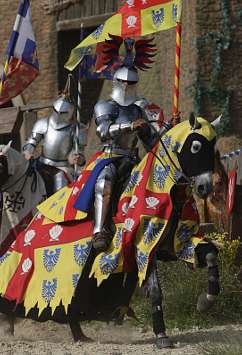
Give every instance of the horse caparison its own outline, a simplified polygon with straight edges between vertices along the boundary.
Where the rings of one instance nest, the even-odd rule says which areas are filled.
[[[182,250],[176,251],[174,244],[181,217],[183,219],[187,209],[184,213],[185,206],[191,212],[191,206],[195,207],[191,195],[187,196],[190,186],[200,196],[204,198],[212,191],[212,173],[214,166],[214,156],[215,132],[213,126],[205,120],[200,118],[196,120],[193,116],[190,121],[182,122],[168,132],[159,143],[155,153],[150,152],[148,158],[152,159],[152,153],[157,154],[154,159],[158,159],[162,164],[166,163],[170,165],[176,173],[179,167],[179,177],[175,178],[177,174],[172,176],[172,187],[170,191],[171,211],[168,220],[158,238],[158,234],[151,233],[152,237],[157,237],[157,242],[153,248],[150,256],[145,279],[142,283],[146,288],[151,299],[153,327],[156,338],[156,345],[160,348],[172,347],[172,341],[166,334],[165,324],[162,309],[162,293],[157,274],[157,261],[162,260],[166,261],[179,259],[179,257],[184,257]],[[27,317],[40,321],[53,320],[57,322],[68,322],[75,341],[87,340],[81,329],[79,322],[83,320],[120,320],[124,314],[130,311],[130,302],[140,278],[141,269],[136,259],[132,260],[133,269],[128,272],[124,270],[116,273],[111,273],[98,287],[96,280],[90,273],[96,258],[101,257],[96,254],[95,250],[91,248],[66,314],[65,309],[62,303],[53,311],[49,302],[38,316],[38,304],[28,312]],[[208,290],[199,296],[197,307],[199,311],[206,311],[212,306],[219,292],[219,280],[217,260],[217,248],[210,242],[198,244],[194,248],[198,265],[202,267],[207,266],[208,270]],[[11,314],[21,317],[25,317],[24,298],[16,305],[15,300],[10,301],[4,298],[4,291],[0,303],[0,312]],[[70,221],[61,224],[62,228],[73,228],[82,224],[78,221]],[[179,137],[180,131],[183,135],[181,141],[167,148],[168,138],[172,140],[175,136]],[[182,234],[188,246],[193,236],[188,235]],[[164,185],[163,181],[154,180],[162,190]],[[149,174],[154,174],[153,167],[157,168],[154,162]],[[158,177],[163,178],[164,174],[156,174],[154,179]],[[126,233],[124,222],[121,229]],[[144,238],[151,235],[145,232]],[[135,243],[135,239],[131,242]]]

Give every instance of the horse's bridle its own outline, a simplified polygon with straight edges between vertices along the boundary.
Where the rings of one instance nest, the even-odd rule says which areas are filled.
[[[172,166],[178,171],[180,171],[180,169],[179,169],[174,161],[171,156],[160,136],[159,137],[159,142],[161,143],[162,147],[167,155],[167,156],[169,159]],[[181,177],[183,177],[186,182],[180,184],[184,185],[188,185],[192,187],[194,184],[194,178],[190,177],[189,177],[182,172],[181,173]],[[164,164],[157,154],[151,149],[150,151],[158,160],[164,168],[165,168]],[[153,132],[157,134],[157,132],[155,128],[153,127],[151,123],[147,121],[148,124],[153,131]],[[173,182],[177,183],[177,182],[174,178],[170,177],[173,181]]]
[[[31,160],[30,159],[28,166],[26,170],[18,179],[8,186],[3,189],[0,189],[1,194],[8,191],[24,178],[23,184],[22,185],[19,191],[16,192],[15,200],[17,200],[20,195],[24,189],[25,186],[28,178],[29,177],[33,175],[33,180],[31,184],[31,190],[32,192],[36,192],[37,186],[37,179],[36,168]]]

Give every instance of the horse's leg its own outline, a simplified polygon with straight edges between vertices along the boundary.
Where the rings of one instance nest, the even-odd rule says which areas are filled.
[[[169,348],[173,347],[173,344],[169,337],[166,334],[166,329],[163,316],[162,303],[163,296],[162,295],[162,291],[160,286],[158,277],[157,272],[157,265],[154,261],[149,273],[144,286],[151,300],[152,310],[152,318],[153,330],[156,336],[156,346],[159,348]]]
[[[12,312],[9,316],[8,314],[9,329],[9,333],[13,336],[14,336],[14,330],[15,316]]]
[[[79,322],[77,320],[73,319],[70,318],[68,322],[70,327],[74,342],[92,342],[92,339],[86,336],[83,332]]]
[[[1,325],[3,328],[4,333],[10,335],[14,336],[14,323],[15,317],[13,313],[7,313],[5,314],[0,314],[0,321]]]
[[[198,257],[199,263],[203,266],[204,264],[207,265],[208,271],[208,290],[200,295],[198,299],[197,306],[197,311],[204,312],[210,309],[213,305],[220,291],[219,278],[219,272],[217,258],[217,250],[211,242],[207,244],[201,245],[196,248],[196,252]]]

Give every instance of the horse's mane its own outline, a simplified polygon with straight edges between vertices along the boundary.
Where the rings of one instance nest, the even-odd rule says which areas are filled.
[[[13,179],[19,178],[19,176],[25,173],[28,167],[28,162],[20,152],[15,149],[11,147],[9,147],[9,148],[5,154],[3,154],[7,157],[8,165],[8,174],[12,176]],[[7,145],[0,145],[0,151],[2,151],[6,146]]]

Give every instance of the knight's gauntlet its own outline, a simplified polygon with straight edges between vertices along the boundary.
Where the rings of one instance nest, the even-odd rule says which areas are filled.
[[[113,137],[119,135],[120,132],[128,132],[133,131],[134,127],[133,126],[133,122],[131,123],[125,123],[115,124],[111,124],[109,128],[109,133],[110,137]]]
[[[28,152],[30,154],[34,154],[34,152],[36,147],[30,143],[28,143],[24,145],[23,148],[23,152]]]

